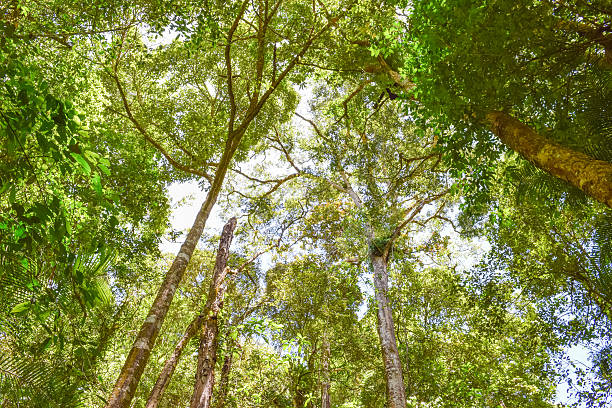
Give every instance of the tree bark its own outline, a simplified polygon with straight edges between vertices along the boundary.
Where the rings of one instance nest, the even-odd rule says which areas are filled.
[[[194,390],[190,404],[190,408],[209,408],[212,400],[212,395],[215,379],[215,374],[214,370],[217,358],[218,336],[218,326],[216,317],[210,318],[202,328],[202,332],[200,338],[200,343],[198,351],[198,365]]]
[[[229,377],[231,372],[233,360],[233,347],[230,345],[229,349],[225,355],[222,369],[220,382],[219,387],[219,394],[216,400],[216,408],[224,408],[226,401],[228,392],[229,384]]]
[[[377,326],[381,347],[389,406],[389,408],[406,408],[406,400],[401,363],[397,343],[392,315],[387,295],[388,289],[388,281],[387,262],[386,255],[378,256],[371,250],[370,259],[372,267],[375,295],[377,306]]]
[[[402,370],[391,309],[387,295],[388,289],[388,278],[387,265],[393,241],[388,241],[384,248],[377,248],[375,244],[375,238],[373,226],[367,222],[363,224],[370,250],[369,254],[375,290],[375,296],[377,307],[377,327],[383,360],[387,394],[389,408],[406,408],[406,401]],[[362,200],[352,187],[347,175],[342,171],[341,173],[345,186],[338,189],[349,195],[358,208],[365,208]]]
[[[222,307],[225,288],[224,280],[228,272],[227,263],[229,255],[229,249],[236,224],[236,218],[232,218],[224,227],[220,242],[207,300],[203,315],[205,321],[200,330],[200,342],[198,352],[198,364],[193,394],[190,404],[190,408],[209,408],[212,396],[214,381],[214,369],[217,357],[218,339],[218,325],[217,316]]]
[[[612,163],[596,159],[585,154],[560,145],[540,135],[529,127],[504,112],[496,111],[488,113],[487,118],[495,135],[511,149],[520,154],[536,166],[552,175],[565,181],[578,188],[588,195],[612,208]]]
[[[147,408],[156,408],[158,405],[168,385],[184,349],[188,344],[192,337],[197,333],[202,321],[202,316],[200,315],[192,320],[181,339],[177,344],[171,356],[166,361],[163,368],[158,377],[157,381],[152,389],[145,406]]]
[[[331,380],[330,381],[329,361],[331,352],[330,351],[330,345],[329,340],[326,332],[324,335],[322,347],[322,370],[321,377],[322,375],[321,384],[321,408],[330,408],[331,406],[330,397],[329,393]]]

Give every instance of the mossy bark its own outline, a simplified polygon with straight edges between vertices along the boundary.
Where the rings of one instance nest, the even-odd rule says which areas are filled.
[[[585,154],[560,145],[546,138],[508,114],[498,111],[487,113],[487,120],[496,136],[511,149],[520,154],[535,165],[550,174],[567,182],[581,190],[586,194],[612,208],[612,163],[596,159]]]

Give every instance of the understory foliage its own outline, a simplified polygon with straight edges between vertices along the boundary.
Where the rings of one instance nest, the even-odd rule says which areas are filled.
[[[502,112],[554,144],[609,169],[612,164],[612,6],[609,1],[497,1],[429,0],[372,2],[364,0],[127,1],[123,0],[9,0],[0,2],[0,407],[177,407],[191,404],[204,329],[194,322],[216,318],[216,357],[210,407],[379,408],[524,407],[604,407],[612,405],[612,209],[582,186],[568,183],[502,138],[488,120],[491,112]],[[181,280],[164,293],[178,246],[187,236],[174,225],[192,224],[173,190],[189,185],[198,203],[211,196],[212,215],[191,256]],[[151,319],[150,306],[171,291],[171,302],[132,394],[122,406],[108,404],[129,367],[125,359],[139,344],[141,327]],[[223,220],[238,218],[218,316],[206,308]],[[188,333],[186,344],[159,401],[148,400],[167,361]],[[406,394],[399,404],[388,394],[393,373]],[[602,182],[612,193],[612,179]]]

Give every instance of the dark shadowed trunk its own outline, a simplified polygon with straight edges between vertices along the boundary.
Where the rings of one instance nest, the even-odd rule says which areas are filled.
[[[229,254],[229,246],[231,242],[236,224],[236,218],[232,218],[224,227],[219,246],[212,279],[210,284],[207,301],[202,315],[205,320],[200,330],[200,342],[198,352],[198,364],[193,394],[190,404],[190,408],[206,408],[210,407],[214,382],[214,369],[217,357],[218,339],[218,313],[222,307],[225,288],[225,278],[229,270],[226,265]]]
[[[612,208],[612,163],[599,160],[585,154],[560,145],[542,136],[513,117],[503,112],[496,111],[488,114],[487,118],[495,135],[510,148],[520,154],[535,165],[550,174],[567,182],[583,191],[588,195]]]
[[[387,389],[389,408],[406,408],[406,401],[401,362],[398,350],[397,343],[392,315],[387,295],[388,287],[387,255],[378,256],[371,250],[370,259],[372,267],[375,295],[377,306],[377,325],[383,360]]]
[[[604,50],[604,57],[601,66],[608,69],[612,68],[612,33],[610,33],[609,24],[607,28],[605,25],[595,26],[588,24],[575,21],[570,21],[562,20],[556,25],[561,29],[574,32],[591,42],[600,45]]]

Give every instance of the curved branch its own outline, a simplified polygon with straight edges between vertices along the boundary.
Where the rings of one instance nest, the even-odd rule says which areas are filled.
[[[145,139],[161,153],[172,166],[184,172],[202,177],[212,184],[213,180],[210,175],[203,171],[191,168],[180,163],[170,156],[170,154],[164,149],[162,145],[153,139],[139,121],[133,115],[126,97],[125,92],[117,74],[117,67],[115,64],[115,72],[111,74],[115,82],[121,98],[126,115],[122,115],[132,122],[135,128],[142,134]]]

